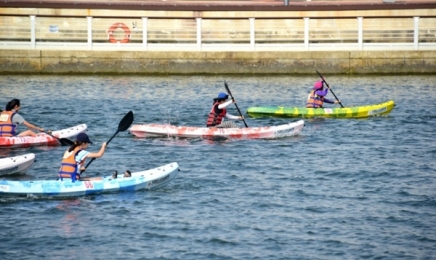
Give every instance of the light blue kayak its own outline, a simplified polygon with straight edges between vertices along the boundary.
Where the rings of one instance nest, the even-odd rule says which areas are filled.
[[[4,196],[51,197],[75,197],[94,194],[119,192],[120,191],[131,191],[156,189],[166,185],[177,176],[179,170],[179,166],[177,162],[173,162],[156,168],[138,172],[132,172],[130,177],[123,177],[123,174],[119,174],[118,178],[114,179],[110,176],[106,176],[99,180],[83,181],[78,181],[72,182],[71,179],[55,180],[12,181],[6,180],[0,180],[0,196]]]

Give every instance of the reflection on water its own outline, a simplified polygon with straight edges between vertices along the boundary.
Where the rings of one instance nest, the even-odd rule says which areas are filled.
[[[60,215],[64,215],[59,218],[59,220],[56,224],[57,228],[61,232],[63,237],[73,237],[80,227],[79,222],[80,224],[79,216],[81,215],[77,211],[80,205],[82,200],[78,199],[68,200],[59,201],[59,204],[54,207],[59,210]]]

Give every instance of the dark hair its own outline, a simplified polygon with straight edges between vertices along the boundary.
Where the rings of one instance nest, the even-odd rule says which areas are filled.
[[[6,111],[10,111],[16,106],[20,106],[20,100],[18,99],[13,99],[7,103],[5,109]]]
[[[218,102],[225,101],[227,99],[214,99],[213,102],[214,105],[217,101]]]
[[[75,141],[73,145],[72,144],[68,150],[70,152],[71,152],[78,146],[82,145],[83,143],[87,143],[85,142],[79,141]]]

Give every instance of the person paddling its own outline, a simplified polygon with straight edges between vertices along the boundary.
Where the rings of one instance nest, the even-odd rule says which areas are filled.
[[[25,136],[31,136],[35,137],[38,135],[30,129],[34,129],[40,132],[44,132],[44,129],[36,126],[27,121],[20,115],[18,113],[21,107],[19,99],[13,99],[8,102],[4,111],[0,111],[0,137]],[[18,134],[17,128],[21,124],[29,128],[29,129]]]
[[[325,97],[328,93],[329,88],[324,89],[324,81],[318,81],[316,82],[315,82],[314,86],[308,97],[306,105],[307,108],[321,108],[323,107],[323,103],[338,104],[341,102],[338,100],[333,101]]]
[[[105,141],[102,145],[98,153],[92,153],[85,150],[90,146],[88,145],[92,143],[87,134],[81,133],[76,136],[76,140],[74,143],[64,154],[58,176],[61,181],[64,178],[70,178],[73,182],[77,180],[96,180],[101,179],[101,177],[91,178],[83,178],[79,175],[85,170],[84,164],[87,158],[99,158],[104,155],[107,143]]]
[[[206,123],[207,127],[228,128],[238,128],[238,126],[232,122],[224,122],[224,117],[233,120],[243,120],[243,116],[236,116],[232,115],[227,112],[226,107],[231,104],[237,102],[233,99],[227,101],[229,96],[225,93],[222,92],[218,94],[217,98],[213,98],[214,102],[209,114],[209,116]]]

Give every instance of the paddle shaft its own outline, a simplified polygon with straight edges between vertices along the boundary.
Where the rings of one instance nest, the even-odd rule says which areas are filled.
[[[316,70],[317,74],[320,76],[323,81],[327,86],[329,88],[331,92],[334,96],[337,101],[338,101],[342,108],[344,108],[344,107],[337,97],[334,93],[330,86],[329,85],[325,80],[321,74]]]
[[[110,139],[106,142],[106,147],[111,141],[119,132],[127,130],[133,122],[134,118],[133,112],[131,111],[129,111],[123,118],[120,122],[117,130]],[[97,158],[92,158],[87,164],[85,167],[85,171],[88,167],[88,166]],[[83,172],[82,170],[81,173]]]
[[[248,128],[248,126],[236,102],[234,103],[243,121],[246,128]],[[225,87],[227,91],[231,97],[234,102],[234,98],[229,88],[227,83],[225,82],[224,81]]]
[[[59,138],[53,135],[48,132],[44,132],[44,133],[57,139],[62,144],[60,145],[70,146],[74,144],[74,142],[66,138]]]
[[[112,139],[120,132],[118,131],[116,131],[116,132],[109,140],[106,144],[106,147]],[[89,167],[88,166],[97,158],[92,158],[87,164],[85,167],[85,169]]]

